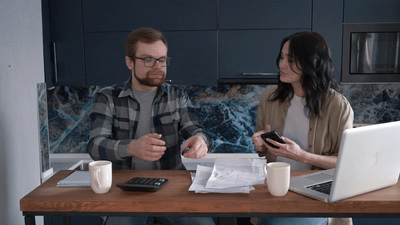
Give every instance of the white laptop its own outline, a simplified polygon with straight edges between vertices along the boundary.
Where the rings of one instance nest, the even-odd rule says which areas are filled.
[[[291,178],[289,190],[326,202],[333,202],[397,184],[400,172],[400,121],[392,122],[344,130],[336,167],[337,168]],[[331,182],[331,186],[330,191],[323,192],[312,189],[323,189],[327,182]],[[318,186],[312,188],[316,183]]]

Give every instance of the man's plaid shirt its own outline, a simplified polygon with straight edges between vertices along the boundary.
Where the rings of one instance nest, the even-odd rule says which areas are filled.
[[[129,144],[134,137],[138,125],[140,106],[132,93],[131,78],[128,81],[105,88],[96,93],[92,111],[90,115],[90,134],[88,146],[88,152],[94,160],[109,160],[113,162],[113,169],[130,169],[131,165],[131,157],[128,152]],[[212,142],[209,136],[203,127],[198,124],[197,118],[194,113],[189,97],[184,92],[182,88],[163,83],[158,89],[153,103],[151,116],[153,121],[151,129],[151,133],[157,133],[162,134],[162,138],[166,143],[167,150],[160,160],[161,169],[185,169],[181,160],[180,145],[180,134],[185,139],[197,134],[202,134],[210,150]]]

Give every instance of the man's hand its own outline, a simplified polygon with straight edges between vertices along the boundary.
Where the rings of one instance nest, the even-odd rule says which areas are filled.
[[[207,155],[208,149],[207,145],[205,141],[201,135],[194,135],[185,141],[185,142],[182,146],[181,152],[183,153],[184,157],[198,159],[205,157]],[[185,152],[182,152],[187,148],[189,148],[189,150]]]
[[[129,148],[129,154],[137,158],[148,161],[156,161],[160,159],[164,153],[166,149],[165,145],[165,141],[161,140],[162,135],[161,134],[151,133],[153,134],[148,134],[143,136],[136,140],[132,140],[130,143]]]

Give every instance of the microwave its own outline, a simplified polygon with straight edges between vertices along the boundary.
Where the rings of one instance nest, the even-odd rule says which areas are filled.
[[[343,83],[377,83],[400,82],[400,23],[345,23],[343,26],[343,39],[341,81]]]

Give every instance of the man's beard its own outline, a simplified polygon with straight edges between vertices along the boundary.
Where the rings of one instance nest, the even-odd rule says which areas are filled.
[[[136,74],[136,72],[134,72],[134,76],[138,82],[142,85],[148,86],[151,87],[157,87],[162,85],[165,81],[165,77],[166,77],[164,72],[160,71],[157,72],[162,73],[162,78],[158,79],[151,78],[150,75],[154,71],[150,71],[148,72],[147,72],[145,77],[143,78],[139,78]]]

